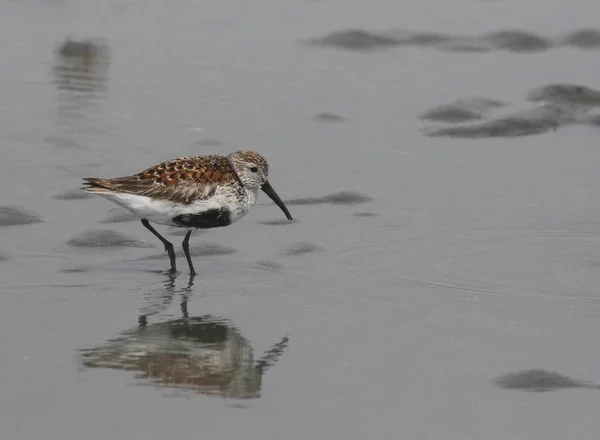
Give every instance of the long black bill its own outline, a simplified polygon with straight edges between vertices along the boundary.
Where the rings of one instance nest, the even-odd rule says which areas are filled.
[[[276,203],[285,214],[288,220],[292,221],[293,219],[290,213],[287,208],[283,202],[272,187],[268,181],[263,184],[261,189]]]

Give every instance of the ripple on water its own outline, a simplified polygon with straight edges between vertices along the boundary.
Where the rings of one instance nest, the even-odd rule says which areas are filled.
[[[576,249],[585,244],[591,249],[590,240],[600,236],[600,222],[594,223],[565,222],[557,223],[540,223],[517,228],[503,226],[501,221],[476,228],[461,230],[456,229],[404,239],[402,244],[397,243],[398,249],[411,249],[413,240],[420,250],[414,257],[400,254],[398,258],[405,258],[406,263],[398,265],[389,251],[389,242],[385,241],[385,227],[377,227],[377,234],[370,239],[355,243],[350,241],[344,248],[335,249],[337,259],[346,262],[348,266],[377,278],[380,286],[379,292],[374,289],[369,295],[388,291],[396,295],[419,297],[462,310],[479,307],[482,303],[513,307],[517,304],[530,304],[537,301],[566,301],[571,305],[598,304],[598,295],[593,286],[554,279],[545,264],[522,265],[523,258],[509,258],[526,252],[533,256],[544,255],[550,263],[559,265],[589,266],[590,253],[584,252],[576,255],[565,249]],[[441,252],[432,254],[421,252],[431,246]],[[365,260],[364,255],[372,256]],[[503,266],[502,273],[497,270]]]
[[[258,260],[256,263],[257,266],[272,272],[276,271],[280,271],[283,269],[283,265],[277,262],[268,260]]]
[[[0,226],[8,226],[30,224],[42,222],[42,216],[37,212],[16,206],[8,205],[0,206]]]
[[[567,388],[581,388],[600,389],[600,385],[587,381],[575,379],[554,372],[541,369],[531,369],[511,373],[498,377],[492,380],[493,384],[502,388],[511,389],[517,389],[527,391],[535,391],[539,392]]]
[[[310,253],[317,252],[321,250],[321,248],[311,243],[307,242],[297,242],[287,247],[282,251],[283,255],[288,256],[296,256]]]
[[[236,253],[237,249],[216,243],[201,243],[201,244],[190,246],[190,254],[193,256],[211,256],[230,255]],[[148,256],[149,257],[142,258],[142,260],[156,260],[165,258],[165,254],[163,251],[162,253]],[[179,249],[181,250],[176,251],[176,257],[182,258],[185,256],[183,250]]]
[[[378,213],[368,212],[356,212],[352,214],[352,215],[356,217],[375,217],[380,215]]]
[[[257,223],[269,226],[282,226],[292,224],[298,222],[295,220],[291,221],[286,219],[272,219],[274,220],[257,221]]]
[[[341,192],[333,193],[322,197],[302,198],[288,200],[284,203],[291,205],[311,205],[322,204],[345,205],[350,205],[368,202],[374,200],[374,199],[366,195],[357,192],[347,191],[343,191]]]
[[[115,248],[126,247],[147,248],[154,247],[154,245],[150,243],[141,241],[130,237],[122,233],[110,230],[88,230],[67,241],[67,245],[75,247],[92,248]]]

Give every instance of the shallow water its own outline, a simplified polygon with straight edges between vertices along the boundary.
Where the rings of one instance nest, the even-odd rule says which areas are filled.
[[[3,2],[0,17],[0,122],[1,166],[0,235],[0,422],[6,439],[225,438],[594,439],[600,427],[594,410],[600,401],[597,337],[599,325],[600,209],[593,199],[600,186],[598,135],[599,44],[598,1],[477,1],[373,1],[240,2],[35,1]],[[278,207],[263,197],[248,216],[231,227],[194,234],[191,244],[198,276],[190,282],[180,248],[181,233],[160,228],[177,246],[180,274],[172,278],[162,246],[142,225],[106,200],[77,192],[82,177],[126,175],[178,155],[225,153],[241,148],[257,150],[269,159],[271,184],[289,206],[295,222],[287,222]]]

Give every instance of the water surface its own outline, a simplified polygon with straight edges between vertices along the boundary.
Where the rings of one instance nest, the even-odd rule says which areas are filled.
[[[593,201],[600,188],[597,97],[600,90],[596,1],[467,1],[353,2],[334,0],[292,2],[105,2],[35,1],[1,3],[0,129],[0,315],[0,421],[5,439],[225,438],[348,439],[590,439],[598,435],[599,331],[600,206]],[[271,182],[296,219],[288,223],[275,205],[263,197],[248,216],[231,227],[194,234],[191,243],[198,275],[191,283],[185,271],[172,278],[160,243],[135,220],[104,199],[79,194],[80,178],[127,175],[178,155],[225,153],[242,148],[257,150],[269,158]],[[160,228],[180,249],[181,234]]]

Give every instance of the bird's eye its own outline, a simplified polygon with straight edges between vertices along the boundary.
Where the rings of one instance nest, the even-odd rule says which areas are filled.
[[[258,172],[258,168],[256,167],[251,167],[250,170],[252,172]]]

